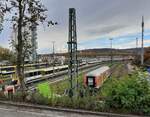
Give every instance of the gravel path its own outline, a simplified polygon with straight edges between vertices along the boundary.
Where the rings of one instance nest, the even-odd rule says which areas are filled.
[[[0,105],[0,117],[105,117],[103,116],[97,116],[87,115],[74,113],[70,113],[55,111],[51,111],[36,109],[28,109],[20,108],[12,106],[8,106],[10,107],[4,105]]]

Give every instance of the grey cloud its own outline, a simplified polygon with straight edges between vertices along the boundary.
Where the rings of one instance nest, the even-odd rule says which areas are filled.
[[[140,20],[142,19],[140,19],[142,15],[145,15],[146,19],[149,19],[150,17],[149,13],[150,7],[149,9],[150,0],[50,0],[52,2],[49,2],[49,0],[44,0],[46,1],[46,4],[49,10],[49,15],[55,19],[59,21],[62,26],[62,28],[67,26],[68,24],[68,8],[71,7],[75,7],[77,11],[77,20],[78,24],[77,24],[80,29],[87,27],[93,26],[99,24],[110,25],[115,22],[118,22],[119,26],[120,24],[122,25],[126,24],[131,25],[137,25]]]
[[[109,26],[105,26],[100,28],[90,29],[86,31],[87,35],[103,35],[111,33],[120,29],[122,29],[128,26],[126,25],[107,25]]]
[[[48,11],[48,18],[58,22],[60,24],[54,28],[48,29],[47,27],[46,31],[41,31],[43,30],[43,26],[39,27],[38,34],[39,49],[42,48],[50,48],[50,45],[46,43],[51,43],[51,41],[56,40],[59,47],[59,45],[61,45],[66,44],[68,36],[68,10],[71,6],[72,7],[76,8],[77,18],[77,22],[78,42],[83,41],[88,39],[92,39],[101,35],[105,35],[112,32],[117,32],[121,35],[120,29],[124,29],[124,32],[129,32],[130,30],[126,30],[128,26],[129,27],[135,27],[131,29],[131,30],[135,30],[135,28],[140,30],[141,22],[141,16],[144,15],[145,19],[145,26],[150,20],[150,0],[42,0],[43,4],[47,7]],[[150,27],[146,26],[147,29],[150,29]],[[40,50],[44,50],[46,49],[42,49]]]
[[[41,45],[47,45],[43,43],[48,43],[47,41],[51,42],[53,39],[57,40],[58,45],[65,45],[67,41],[68,35],[68,10],[71,6],[72,7],[76,8],[77,18],[77,22],[78,42],[83,41],[89,39],[93,39],[96,37],[106,35],[109,33],[114,32],[119,32],[117,36],[122,35],[122,31],[121,33],[120,30],[123,30],[124,33],[134,32],[134,29],[136,32],[138,28],[140,31],[141,21],[141,16],[144,15],[145,19],[145,24],[150,21],[150,12],[149,14],[150,9],[149,4],[150,6],[150,0],[43,0],[44,3],[48,9],[48,14],[49,18],[54,20],[58,22],[60,24],[54,30],[53,27],[50,31],[46,31],[41,33],[39,32],[39,42],[40,42],[39,46],[44,47]],[[150,27],[145,27],[149,30]],[[58,36],[61,35],[61,37]]]

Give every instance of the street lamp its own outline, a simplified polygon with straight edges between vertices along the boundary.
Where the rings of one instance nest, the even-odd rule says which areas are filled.
[[[54,76],[54,72],[55,60],[55,54],[54,56],[55,52],[55,44],[54,46],[55,42],[56,41],[52,41],[52,45],[53,55],[53,64],[52,62],[53,66],[53,78]]]

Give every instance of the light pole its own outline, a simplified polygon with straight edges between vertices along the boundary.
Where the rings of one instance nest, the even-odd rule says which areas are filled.
[[[111,65],[112,63],[112,58],[113,60],[112,51],[112,42],[113,38],[108,39],[110,40],[110,45],[111,51],[110,55],[111,61]]]
[[[56,41],[52,41],[52,45],[53,55],[52,54],[53,58],[53,64],[52,62],[53,66],[53,76],[54,78],[55,69],[54,71],[55,61],[55,54],[54,56],[55,52],[55,44],[54,46],[55,42]]]
[[[135,51],[134,49],[133,54],[135,62],[139,62],[137,61],[138,59],[138,38],[136,38],[135,41]]]

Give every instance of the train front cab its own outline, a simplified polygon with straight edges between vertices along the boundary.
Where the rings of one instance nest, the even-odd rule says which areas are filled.
[[[99,76],[85,76],[84,79],[84,86],[87,87],[99,89],[102,85],[105,80],[105,76],[103,74]]]
[[[96,84],[95,81],[95,77],[93,76],[85,76],[84,79],[84,86],[87,87],[94,88]]]

